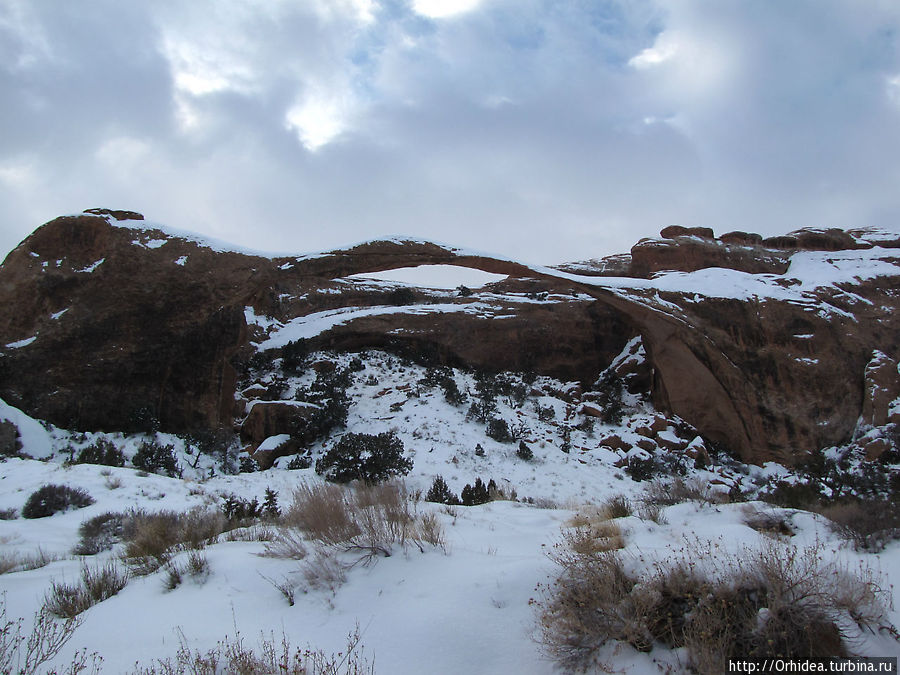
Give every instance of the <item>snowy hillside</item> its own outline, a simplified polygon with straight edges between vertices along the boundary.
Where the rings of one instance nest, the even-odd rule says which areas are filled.
[[[603,418],[604,405],[590,405],[591,396],[571,397],[574,384],[526,375],[489,376],[470,371],[428,368],[377,351],[357,355],[316,353],[296,375],[285,374],[280,361],[258,370],[245,386],[277,395],[280,401],[305,401],[321,373],[344,373],[349,404],[345,425],[313,443],[308,453],[277,457],[273,468],[260,472],[233,447],[210,448],[197,440],[169,435],[76,434],[42,425],[3,403],[0,418],[16,422],[23,447],[0,465],[0,582],[8,619],[24,618],[24,632],[55,586],[79,584],[84,570],[113,565],[127,582],[118,593],[84,610],[72,637],[50,665],[65,671],[79,649],[100,655],[103,673],[129,672],[175,655],[180,646],[205,653],[239,634],[250,649],[265,640],[337,653],[345,648],[347,636],[358,630],[363,658],[379,673],[559,673],[559,647],[551,641],[558,560],[581,556],[586,541],[592,557],[616,550],[625,570],[652,585],[653,575],[673,561],[689,561],[711,579],[738,559],[751,560],[751,551],[771,551],[787,560],[799,550],[818,559],[814,572],[870,576],[855,604],[836,607],[835,619],[852,653],[871,656],[900,656],[891,625],[900,623],[900,612],[890,604],[893,585],[900,582],[900,544],[886,534],[886,544],[857,550],[820,514],[753,501],[781,478],[803,484],[804,476],[775,465],[748,466],[706,447],[684,421],[663,416],[642,395],[622,393],[620,419]],[[279,509],[288,513],[294,491],[305,484],[308,494],[325,485],[315,466],[339,438],[351,434],[394,434],[413,467],[402,479],[412,502],[406,507],[417,534],[362,551],[357,540],[329,545],[273,516],[225,519],[221,509],[276,495]],[[216,514],[221,532],[194,550],[183,544],[165,553],[165,562],[151,572],[133,553],[128,533],[112,533],[100,551],[86,556],[81,525],[111,512],[128,524],[162,510],[182,514],[194,509]],[[636,673],[683,672],[701,665],[687,646],[613,639],[593,652],[593,668]],[[22,510],[30,495],[48,483],[83,489],[95,502],[42,518],[23,518]],[[495,482],[494,501],[474,506],[439,504],[423,500],[438,475],[456,496],[478,479]],[[132,469],[136,454],[152,447],[171,447],[181,478]],[[102,441],[123,453],[124,467],[68,463]],[[354,503],[367,513],[376,499],[361,492]],[[631,344],[616,363],[641,358],[637,344]],[[843,454],[841,468],[851,474],[857,458]],[[260,447],[277,451],[283,439],[272,437]],[[489,389],[493,403],[481,412],[477,407]],[[300,559],[271,556],[288,548]],[[759,623],[775,609],[762,608]],[[897,468],[885,459],[885,475]],[[853,613],[863,606],[867,620]]]

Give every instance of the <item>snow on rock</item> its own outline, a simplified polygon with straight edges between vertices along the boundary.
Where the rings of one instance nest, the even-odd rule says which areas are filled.
[[[16,349],[26,347],[34,342],[37,338],[37,335],[27,338],[6,344],[5,347],[11,349]]]
[[[290,441],[290,434],[280,434],[268,437],[261,442],[256,451],[265,451],[276,450],[289,441]]]
[[[10,421],[17,428],[22,447],[22,452],[37,458],[49,457],[53,452],[50,434],[41,423],[0,399],[0,420]]]
[[[78,273],[91,273],[97,269],[104,261],[105,263],[105,258],[102,258],[84,268],[79,270],[74,270]]]

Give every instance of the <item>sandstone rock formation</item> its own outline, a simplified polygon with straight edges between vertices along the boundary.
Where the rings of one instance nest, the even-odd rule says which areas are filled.
[[[40,228],[11,253],[0,268],[0,397],[32,415],[69,428],[132,431],[156,426],[177,432],[247,423],[246,437],[255,443],[282,430],[278,424],[251,433],[245,404],[235,396],[239,378],[263,347],[279,351],[278,332],[295,323],[331,317],[327,326],[309,335],[310,347],[351,350],[378,347],[438,363],[500,369],[527,369],[589,384],[639,334],[648,365],[628,376],[649,383],[657,406],[693,424],[709,442],[725,445],[749,461],[795,461],[803,452],[848,440],[869,398],[874,416],[875,398],[866,394],[866,369],[876,350],[889,359],[898,359],[899,236],[873,230],[804,230],[767,240],[749,233],[730,233],[716,240],[711,231],[668,228],[663,239],[643,241],[613,263],[579,263],[555,269],[540,268],[420,241],[385,240],[319,255],[280,258],[218,250],[189,237],[173,235],[140,220],[139,214],[98,209],[94,213],[59,218]],[[466,298],[418,289],[394,295],[387,286],[346,279],[349,275],[427,264],[453,264],[508,275],[508,281]]]

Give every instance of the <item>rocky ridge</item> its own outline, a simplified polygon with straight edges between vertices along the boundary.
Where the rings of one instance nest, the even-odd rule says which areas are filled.
[[[640,344],[647,359],[630,377],[630,387],[647,389],[658,409],[682,417],[712,443],[727,447],[747,461],[793,463],[806,451],[846,442],[866,427],[898,423],[897,326],[899,235],[873,230],[803,230],[769,240],[743,232],[716,237],[703,228],[666,228],[659,239],[639,241],[629,255],[550,269],[415,240],[381,240],[316,255],[279,257],[235,251],[143,221],[139,213],[97,210],[48,222],[10,253],[0,268],[0,398],[33,416],[69,429],[139,431],[151,427],[179,433],[227,428],[247,422],[253,444],[286,431],[287,422],[273,423],[253,401],[278,399],[265,382],[245,382],[250,365],[265,355],[277,356],[291,340],[304,339],[310,349],[385,349],[431,363],[499,370],[529,370],[589,386],[610,365],[621,370],[629,360],[614,361],[631,345]],[[398,286],[349,276],[428,264],[452,264],[507,275],[508,279],[468,294]],[[573,387],[572,402],[591,404]]]

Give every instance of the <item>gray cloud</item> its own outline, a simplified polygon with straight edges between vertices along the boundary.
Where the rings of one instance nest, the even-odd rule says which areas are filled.
[[[231,0],[202,6],[195,3],[8,0],[0,9],[0,247],[8,251],[41,221],[95,205],[138,209],[154,220],[258,248],[302,252],[392,233],[407,233],[547,263],[614,253],[674,222],[773,234],[809,224],[852,226],[900,223],[896,186],[900,171],[900,10],[892,2],[837,0],[783,3],[662,1],[565,3],[536,0],[480,0],[468,11],[437,19],[415,12],[428,4],[383,0]]]

